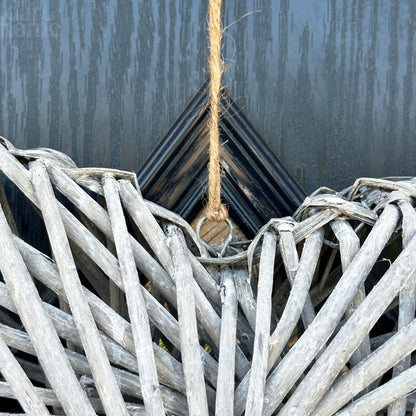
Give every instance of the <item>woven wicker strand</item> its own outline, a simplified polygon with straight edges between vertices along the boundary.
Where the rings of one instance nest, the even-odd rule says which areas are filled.
[[[80,169],[65,155],[47,149],[19,150],[4,138],[0,138],[0,170],[3,176],[0,192],[0,371],[0,415],[10,414],[5,403],[19,402],[27,415],[86,415],[100,414],[241,415],[320,416],[343,415],[409,415],[415,412],[415,367],[410,355],[416,350],[415,292],[416,248],[415,178],[358,179],[347,195],[322,188],[309,197],[291,218],[273,219],[260,230],[246,250],[233,240],[221,258],[214,255],[216,247],[207,247],[183,218],[144,199],[132,174],[112,169]],[[14,199],[15,187],[40,216],[51,243],[51,252],[40,243],[39,228],[21,227],[21,210]],[[398,314],[397,331],[392,318]]]

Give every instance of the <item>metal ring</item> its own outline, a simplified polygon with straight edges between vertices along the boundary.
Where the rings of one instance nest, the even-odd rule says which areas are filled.
[[[232,239],[233,231],[233,226],[231,222],[228,218],[224,220],[226,221],[228,228],[228,233],[226,237],[222,243],[217,246],[220,250],[214,250],[213,246],[207,243],[200,235],[200,230],[202,225],[207,218],[204,214],[198,221],[196,225],[195,230],[197,236],[201,243],[210,253],[219,257],[223,257]]]

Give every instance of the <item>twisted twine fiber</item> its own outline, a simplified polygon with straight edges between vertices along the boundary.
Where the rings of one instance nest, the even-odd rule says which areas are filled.
[[[219,108],[221,84],[222,67],[221,52],[221,39],[222,35],[221,18],[221,0],[210,0],[209,5],[209,34],[210,52],[209,57],[210,79],[210,106],[209,135],[210,147],[208,168],[209,172],[208,191],[208,202],[206,208],[206,215],[209,220],[220,221],[225,220],[228,216],[227,208],[221,202],[221,179],[220,156],[219,129]]]

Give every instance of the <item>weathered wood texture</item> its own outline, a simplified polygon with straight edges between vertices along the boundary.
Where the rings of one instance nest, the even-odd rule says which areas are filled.
[[[199,353],[199,338],[197,328],[194,294],[192,288],[192,281],[193,277],[192,268],[189,258],[183,234],[175,225],[167,226],[168,244],[172,256],[175,273],[174,274],[177,290],[177,296],[178,312],[181,347],[181,354],[183,359],[186,389],[189,411],[191,416],[203,415],[208,415],[208,407],[203,374],[201,357]]]
[[[49,413],[41,398],[28,377],[18,362],[16,358],[9,349],[4,341],[0,336],[0,370],[3,376],[8,382],[12,390],[18,399],[23,408],[27,413],[29,415],[49,416]]]
[[[152,344],[149,320],[144,300],[143,294],[141,290],[139,276],[136,267],[121,204],[119,197],[116,180],[111,176],[105,176],[103,179],[103,186],[106,203],[110,218],[124,286],[129,314],[131,321],[137,360],[141,382],[143,396],[147,412],[152,416],[164,415],[164,412],[160,393]]]
[[[20,254],[13,243],[11,234],[8,228],[4,214],[0,207],[0,267],[3,277],[6,281],[23,323],[37,350],[38,357],[49,380],[67,413],[74,416],[80,414],[91,415],[95,414],[79,384],[73,371],[64,353],[63,348],[52,324],[42,307],[39,295]]]
[[[70,308],[79,332],[86,355],[89,360],[94,379],[106,412],[110,415],[127,415],[127,410],[113,374],[111,370],[109,361],[99,335],[98,330],[81,285],[59,210],[47,172],[43,163],[38,160],[31,164],[32,181],[48,234],[53,253],[63,285]]]
[[[228,267],[224,266],[221,275],[222,321],[221,324],[221,340],[220,345],[216,403],[216,415],[221,416],[232,415],[234,406],[235,364],[236,334],[237,330],[237,298],[232,270]]]
[[[259,268],[258,294],[256,314],[256,329],[253,355],[249,386],[246,402],[246,414],[249,416],[260,416],[262,411],[264,392],[264,387],[267,373],[268,359],[268,347],[270,343],[270,336],[272,301],[273,275],[277,237],[274,233],[266,232],[264,237]]]
[[[416,179],[362,179],[338,195],[324,188],[311,195],[291,218],[275,218],[263,227],[253,241],[240,241],[237,235],[223,248],[220,244],[206,245],[198,234],[180,217],[143,199],[133,174],[109,169],[80,169],[64,155],[48,150],[17,150],[5,138],[0,141],[0,166],[6,190],[12,181],[40,215],[50,240],[50,251],[32,245],[22,239],[14,220],[15,207],[0,190],[0,268],[4,282],[0,282],[0,369],[5,380],[0,381],[0,397],[19,401],[27,415],[47,414],[86,415],[101,413],[120,415],[237,415],[324,416],[353,414],[403,416],[415,405],[407,396],[416,386],[415,367],[411,354],[416,350],[415,283]],[[0,399],[0,412],[9,412]],[[31,362],[25,354],[35,357]]]
[[[416,274],[415,271],[402,288],[399,294],[399,308],[398,329],[401,329],[413,321],[415,317],[416,301]],[[409,243],[416,232],[416,212],[411,204],[407,199],[405,194],[403,194],[403,201],[400,202],[399,206],[402,212],[403,246],[406,247]],[[401,397],[389,406],[389,416],[401,416],[406,414],[406,397]],[[393,376],[395,377],[410,367],[411,363],[411,357],[409,354],[399,363],[393,368]]]

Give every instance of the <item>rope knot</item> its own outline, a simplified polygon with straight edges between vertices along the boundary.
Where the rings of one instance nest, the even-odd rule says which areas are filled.
[[[226,220],[228,217],[228,211],[225,205],[221,203],[217,204],[214,204],[209,202],[206,209],[206,215],[208,220],[213,221],[220,222]]]

